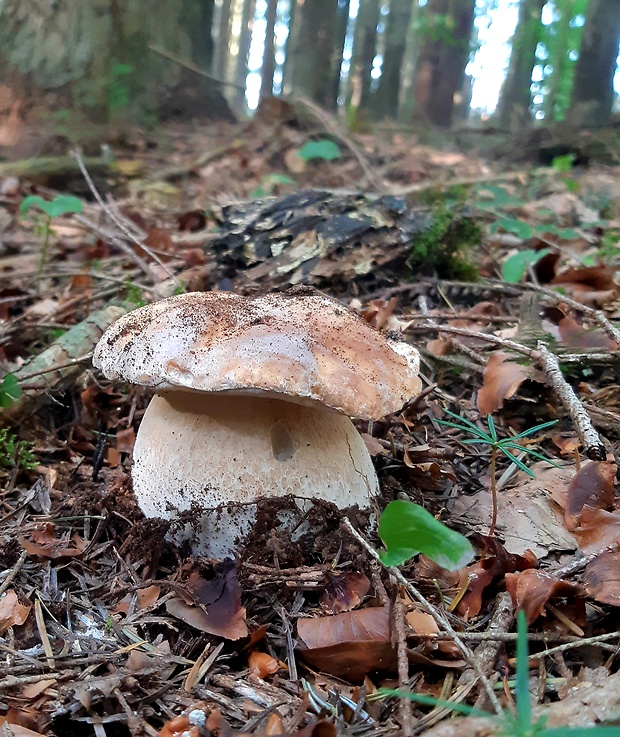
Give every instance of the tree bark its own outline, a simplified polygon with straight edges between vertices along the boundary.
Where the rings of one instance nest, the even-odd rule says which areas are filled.
[[[508,72],[501,91],[497,114],[501,125],[508,127],[520,125],[525,121],[530,119],[529,111],[531,103],[531,85],[532,73],[536,60],[536,49],[541,37],[541,13],[546,0],[521,0],[517,27],[512,40],[512,49]]]
[[[255,0],[243,0],[243,5],[241,11],[241,22],[239,38],[239,47],[236,62],[235,80],[238,85],[245,86],[248,72],[247,64],[252,34],[255,10]]]
[[[617,66],[617,61],[620,32],[620,2],[616,0],[590,0],[588,7],[581,49],[576,69],[572,98],[573,112],[583,125],[602,125],[609,121],[612,112],[613,92],[613,80]]]
[[[463,86],[465,68],[469,57],[469,50],[475,10],[475,0],[430,0],[426,6],[424,40],[415,75],[414,96],[414,120],[427,121],[439,127],[449,127],[452,122],[456,94]]]
[[[396,117],[398,111],[401,74],[406,43],[406,38],[411,16],[412,6],[412,0],[391,0],[387,22],[386,45],[382,70],[375,107],[379,117]]]
[[[371,100],[371,87],[372,79],[371,74],[373,61],[376,53],[377,26],[379,19],[379,0],[360,0],[360,5],[354,31],[353,56],[351,62],[350,81],[349,88],[351,105],[359,111],[368,110]]]
[[[292,92],[307,96],[313,101],[326,108],[334,107],[334,99],[332,86],[329,82],[332,77],[332,64],[335,40],[335,30],[337,23],[337,2],[333,0],[308,0],[296,8],[296,35],[291,41],[290,53],[292,64],[292,78],[291,82]]]
[[[261,72],[261,86],[260,93],[261,97],[271,96],[273,92],[273,80],[275,69],[275,27],[277,15],[277,10],[278,0],[268,0],[266,15],[266,33],[264,51]]]

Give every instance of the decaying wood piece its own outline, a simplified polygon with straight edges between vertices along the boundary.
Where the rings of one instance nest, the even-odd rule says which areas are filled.
[[[75,379],[88,363],[93,348],[107,327],[128,311],[120,304],[111,304],[96,312],[66,332],[45,350],[21,366],[14,374],[25,393],[4,412],[9,416],[13,416],[37,395],[43,392],[59,388],[64,382]],[[36,394],[30,393],[29,389],[36,390]]]
[[[10,177],[27,178],[33,181],[44,182],[51,176],[58,177],[79,173],[78,164],[74,156],[58,156],[56,157],[38,157],[0,164],[0,177]],[[87,157],[84,162],[92,173],[121,173],[123,169],[119,162],[107,157]]]
[[[401,276],[412,244],[417,236],[427,233],[434,221],[433,211],[427,207],[411,207],[404,199],[388,196],[370,199],[358,194],[339,195],[326,191],[304,190],[291,195],[225,207],[219,236],[211,244],[217,259],[221,277],[236,278],[246,286],[290,286],[302,283],[320,287],[327,283],[342,282],[370,274],[379,267],[399,268]]]

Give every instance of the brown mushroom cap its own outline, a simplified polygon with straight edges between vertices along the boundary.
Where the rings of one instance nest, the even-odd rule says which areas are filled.
[[[282,293],[253,298],[226,292],[198,292],[179,295],[140,308],[122,317],[104,333],[95,350],[93,362],[109,378],[122,378],[133,383],[156,387],[160,390],[180,389],[200,392],[275,393],[282,399],[299,402],[315,401],[354,417],[377,419],[397,410],[419,392],[421,384],[417,374],[419,355],[414,347],[402,342],[388,341],[384,336],[335,300],[314,291],[308,293]]]

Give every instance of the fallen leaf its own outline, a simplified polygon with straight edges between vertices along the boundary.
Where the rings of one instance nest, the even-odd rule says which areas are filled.
[[[334,614],[349,611],[357,607],[368,592],[371,582],[363,572],[341,572],[329,570],[325,574],[327,584],[319,602],[324,610]]]
[[[285,664],[266,653],[254,650],[249,655],[248,660],[249,672],[252,674],[257,676],[262,679],[269,675],[272,675],[282,668],[286,668]]]
[[[555,551],[575,550],[577,546],[576,540],[566,528],[559,501],[565,496],[567,486],[574,475],[574,466],[555,467],[541,461],[530,466],[536,477],[532,479],[521,471],[517,476],[517,485],[498,493],[498,519],[497,534],[503,539],[506,551],[523,555],[528,549],[540,559]],[[484,490],[472,495],[459,495],[449,507],[450,515],[480,532],[487,532],[491,520],[492,502],[490,491]]]
[[[192,572],[183,588],[179,588],[178,593],[184,598],[171,598],[166,603],[166,609],[173,616],[184,621],[199,630],[231,640],[241,639],[249,634],[245,619],[245,608],[241,607],[241,589],[236,576],[236,568],[233,561],[226,560],[213,567],[214,577],[209,580],[204,579],[196,570]]]
[[[360,681],[371,671],[394,671],[396,667],[396,652],[391,640],[390,611],[388,607],[372,607],[331,616],[299,619],[297,623],[297,629],[300,642],[298,652],[310,665],[324,672],[354,681]]]
[[[508,355],[500,351],[494,351],[489,358],[483,374],[483,385],[478,394],[477,403],[478,409],[482,415],[490,415],[503,407],[504,400],[513,397],[519,387],[528,377],[528,372],[526,368],[518,364],[506,360]]]
[[[532,569],[505,575],[506,589],[511,596],[515,608],[523,609],[527,617],[528,625],[533,622],[545,611],[545,606],[549,600],[557,597],[574,596],[579,597],[583,596],[583,590],[579,585],[560,579],[543,571]]]
[[[431,354],[437,357],[448,355],[452,352],[452,340],[445,338],[439,338],[428,341],[426,347]]]
[[[599,602],[615,606],[620,606],[620,551],[606,551],[587,564],[585,571],[585,585],[587,593]]]
[[[580,526],[574,530],[574,534],[578,541],[579,547],[584,555],[588,555],[608,546],[620,542],[620,509],[612,512],[601,509],[596,509],[586,506],[582,510]]]
[[[477,615],[482,610],[483,596],[487,588],[495,582],[503,579],[506,574],[533,568],[538,564],[536,557],[528,548],[523,555],[510,554],[497,538],[478,534],[474,542],[480,550],[480,559],[465,569],[469,580],[469,584],[466,592],[457,605],[458,612],[469,619]]]
[[[612,462],[606,462],[591,461],[583,466],[571,481],[568,487],[565,511],[565,521],[568,529],[573,530],[578,526],[583,508],[587,505],[593,508],[608,509],[613,505],[614,497],[614,484],[617,468],[616,464]]]
[[[570,349],[591,349],[616,350],[618,347],[617,343],[611,338],[600,328],[588,328],[581,325],[570,316],[565,316],[559,321],[558,326],[559,335],[562,342]]]
[[[557,433],[551,436],[551,441],[553,442],[563,455],[573,455],[575,451],[581,447],[581,440],[577,435],[571,432],[567,432],[563,433]]]
[[[407,613],[405,618],[407,623],[414,633],[421,635],[435,635],[440,633],[438,625],[434,617],[429,614],[418,609],[414,609]],[[432,658],[433,652],[438,652],[458,659],[462,654],[455,642],[448,640],[429,640],[422,643],[422,650],[423,654]]]
[[[119,601],[115,607],[109,610],[112,614],[121,613],[127,614],[134,596],[137,598],[137,611],[154,605],[157,601],[161,591],[161,587],[154,585],[144,588],[139,589],[134,593],[129,593]]]
[[[87,542],[75,534],[69,539],[65,537],[58,539],[54,537],[54,526],[51,522],[36,526],[29,530],[30,535],[29,538],[23,535],[19,535],[19,542],[29,555],[34,555],[50,559],[56,559],[66,557],[73,557],[81,555],[87,546]]]
[[[132,427],[121,430],[118,430],[116,436],[116,449],[120,452],[131,453],[134,447],[136,436],[133,427]]]
[[[11,627],[24,624],[31,610],[31,606],[27,605],[21,604],[16,593],[13,589],[9,589],[0,599],[0,635]]]

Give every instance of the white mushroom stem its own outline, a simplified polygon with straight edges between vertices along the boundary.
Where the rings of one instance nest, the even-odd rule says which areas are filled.
[[[347,416],[318,405],[306,406],[283,400],[238,394],[232,395],[171,391],[155,396],[146,411],[139,430],[134,451],[133,484],[140,507],[147,516],[171,519],[188,510],[196,511],[191,527],[176,537],[190,536],[194,552],[219,558],[234,553],[236,543],[246,535],[256,518],[256,501],[293,495],[302,509],[308,508],[312,499],[326,500],[342,508],[354,505],[367,510],[378,491],[378,481],[368,452],[359,434]]]

